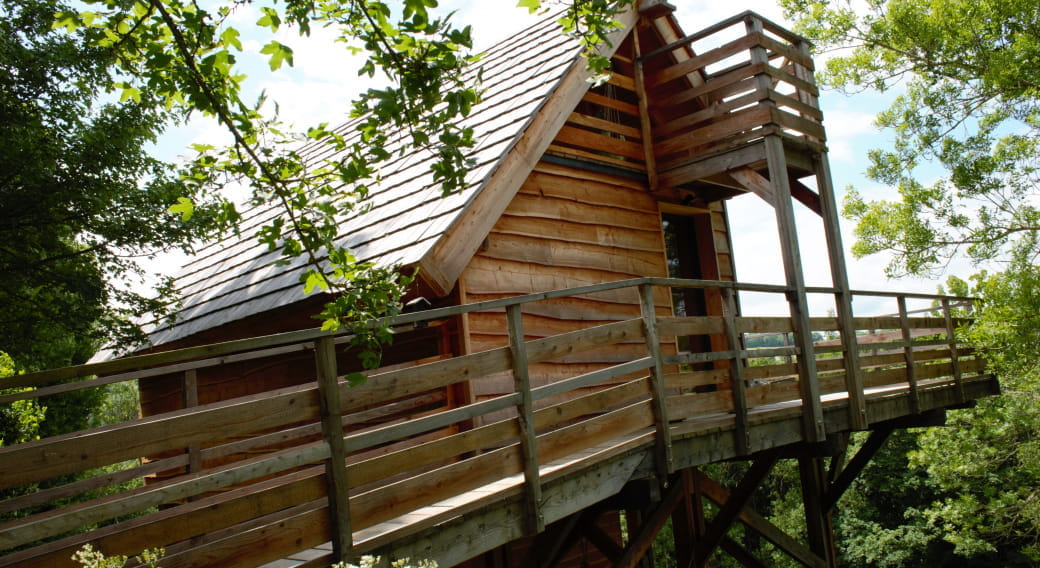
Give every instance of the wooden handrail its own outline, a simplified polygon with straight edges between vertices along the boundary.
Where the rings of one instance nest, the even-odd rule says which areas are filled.
[[[198,471],[62,509],[32,515],[0,526],[0,552],[133,513],[144,517],[0,557],[0,566],[21,566],[66,554],[67,548],[95,539],[123,551],[142,534],[161,547],[191,538],[183,524],[223,530],[298,507],[308,515],[325,508],[322,538],[333,538],[340,553],[356,550],[353,535],[390,519],[512,476],[523,479],[512,496],[526,500],[531,531],[540,529],[542,468],[550,461],[581,452],[593,444],[626,435],[659,456],[663,476],[674,466],[672,439],[678,427],[687,436],[700,416],[729,415],[738,453],[753,451],[762,440],[747,436],[774,404],[789,409],[804,397],[798,365],[783,357],[813,357],[818,374],[812,377],[820,397],[848,393],[848,359],[827,357],[833,351],[857,351],[863,389],[905,389],[917,410],[927,410],[928,392],[950,388],[961,393],[984,373],[984,361],[954,338],[950,329],[967,320],[953,317],[949,307],[967,298],[885,292],[862,294],[881,297],[932,299],[947,304],[941,314],[912,317],[903,308],[898,315],[847,318],[854,331],[870,330],[880,342],[748,349],[742,344],[745,333],[791,333],[795,327],[791,317],[737,316],[731,302],[723,316],[659,317],[653,306],[652,287],[716,288],[731,298],[740,290],[784,294],[787,286],[660,278],[643,278],[411,314],[412,319],[483,309],[508,310],[513,345],[369,375],[366,384],[353,388],[338,379],[332,349],[350,336],[316,335],[320,347],[285,344],[258,349],[269,356],[305,350],[316,352],[322,387],[316,382],[0,449],[0,487],[12,487],[100,467],[128,459],[198,448],[197,455],[179,453],[110,478],[107,474],[0,503],[4,511],[21,511],[52,495],[69,495],[188,466],[194,459]],[[637,287],[643,308],[640,317],[525,341],[521,313],[526,302]],[[382,404],[424,396],[464,380],[478,382],[513,370],[518,379],[513,393],[447,409],[441,408],[407,420],[371,424]],[[538,387],[523,379],[524,367],[614,345],[646,343],[642,353]],[[659,347],[674,336],[725,334],[729,341],[727,350],[667,355]],[[167,366],[142,371],[150,376],[215,367],[241,355],[231,351],[194,361],[171,360]],[[836,317],[805,318],[809,331],[834,331],[840,327]],[[729,361],[728,369],[666,371],[664,366]],[[257,458],[236,455],[244,450],[280,447],[275,443],[294,445]],[[456,425],[484,419],[488,422],[470,430],[455,430]],[[516,407],[519,414],[503,418],[501,412]],[[182,503],[150,514],[148,508]],[[350,499],[314,500],[332,494]]]

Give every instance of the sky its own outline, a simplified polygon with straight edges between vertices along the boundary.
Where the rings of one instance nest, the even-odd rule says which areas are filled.
[[[318,28],[306,42],[290,32],[280,32],[279,40],[295,49],[295,66],[275,73],[268,72],[265,57],[257,53],[266,39],[252,39],[247,31],[258,17],[253,6],[248,5],[235,11],[233,24],[243,31],[244,52],[239,58],[255,97],[263,89],[269,99],[278,101],[281,117],[300,128],[324,122],[335,124],[343,121],[353,95],[377,84],[370,80],[356,76],[360,60],[350,55],[328,30]],[[873,116],[888,105],[891,96],[867,92],[851,97],[825,90],[820,99],[828,140],[830,166],[839,203],[847,186],[853,186],[870,199],[893,197],[894,189],[880,187],[865,177],[868,149],[887,145],[888,137],[873,126]],[[750,193],[727,201],[739,281],[772,284],[785,283],[773,208]],[[439,8],[445,12],[454,11],[453,22],[471,25],[477,50],[487,47],[532,24],[538,18],[515,6],[515,0],[444,0]],[[774,0],[749,0],[738,5],[704,0],[671,0],[677,8],[676,17],[688,34],[748,9],[781,24],[787,24]],[[796,221],[806,283],[810,286],[827,286],[831,284],[822,224],[818,216],[796,204]],[[925,279],[888,280],[883,272],[887,259],[878,255],[859,260],[846,253],[850,286],[860,290],[893,290],[935,293],[939,282]],[[224,142],[225,135],[215,124],[201,119],[167,132],[156,148],[156,154],[167,160],[183,154],[190,143]],[[763,295],[743,294],[741,300],[744,313],[759,315],[785,315],[786,305]],[[895,301],[857,301],[854,307],[857,314],[868,315],[895,312]],[[163,256],[152,266],[165,273],[175,273],[185,258],[176,255]],[[809,296],[812,315],[824,315],[834,306],[829,296]],[[846,251],[853,241],[851,222],[842,220],[842,232]],[[967,276],[967,266],[955,266],[952,273]]]

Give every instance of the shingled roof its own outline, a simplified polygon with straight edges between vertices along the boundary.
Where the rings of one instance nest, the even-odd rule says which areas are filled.
[[[448,294],[467,261],[503,210],[587,88],[588,75],[577,43],[562,34],[554,18],[549,18],[493,46],[484,55],[479,66],[483,71],[483,100],[462,123],[473,128],[479,145],[470,153],[475,162],[463,189],[444,198],[430,171],[431,154],[408,153],[383,166],[381,181],[372,188],[367,211],[342,222],[342,242],[359,260],[385,266],[418,266],[425,282],[439,293]],[[280,255],[257,243],[257,230],[280,212],[273,208],[257,208],[245,215],[240,236],[230,236],[204,247],[176,278],[175,285],[183,301],[174,324],[161,324],[148,335],[157,347],[216,327],[306,299],[298,278],[304,267],[302,258],[285,267],[274,264]],[[622,25],[611,42],[615,47],[636,22],[634,9],[620,18]],[[317,145],[301,149],[315,159],[324,159]],[[356,136],[352,122],[338,128],[348,138]],[[602,47],[609,56],[611,46]],[[469,72],[475,79],[476,69]]]

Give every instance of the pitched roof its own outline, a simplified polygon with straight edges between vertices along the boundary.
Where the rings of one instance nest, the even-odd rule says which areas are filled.
[[[359,260],[385,266],[418,266],[429,285],[446,294],[482,239],[510,199],[587,88],[587,76],[577,43],[564,36],[551,17],[487,50],[482,59],[484,99],[462,123],[474,129],[478,144],[469,155],[476,161],[461,190],[442,198],[440,184],[433,181],[429,166],[433,155],[408,153],[383,166],[380,183],[372,187],[366,212],[343,220],[341,241]],[[281,212],[271,206],[250,210],[243,219],[239,236],[232,235],[204,247],[176,278],[175,285],[183,301],[174,324],[159,324],[149,335],[153,345],[163,345],[224,324],[306,299],[298,279],[305,262],[300,258],[283,267],[274,264],[281,257],[257,242],[257,230]],[[615,47],[638,19],[634,10],[621,17],[622,25],[611,42]],[[300,152],[314,159],[327,159],[320,146],[310,145]],[[352,122],[337,129],[349,140],[357,136]]]

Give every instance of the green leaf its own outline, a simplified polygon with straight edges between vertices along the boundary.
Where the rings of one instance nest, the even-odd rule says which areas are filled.
[[[519,0],[516,7],[523,8],[527,8],[530,13],[535,13],[541,6],[540,0]]]
[[[305,274],[304,285],[305,294],[311,294],[316,288],[324,291],[328,290],[329,285],[325,277],[319,272],[315,270],[312,270]]]
[[[241,52],[243,48],[239,38],[240,34],[238,30],[234,28],[227,28],[221,35],[220,37],[222,45],[234,47]]]
[[[273,40],[260,49],[262,54],[270,55],[269,66],[272,71],[279,69],[284,63],[288,63],[289,67],[293,66],[293,52],[291,48],[277,41]]]
[[[177,198],[177,203],[170,206],[167,211],[172,214],[180,214],[181,220],[186,222],[192,217],[194,210],[194,204],[191,199],[182,196]]]
[[[258,26],[270,28],[274,32],[278,31],[281,23],[281,19],[276,10],[268,7],[262,7],[261,11],[263,15],[256,23]]]
[[[122,90],[120,98],[120,102],[125,102],[131,99],[135,102],[141,102],[141,95],[140,90],[134,87],[124,84]]]

